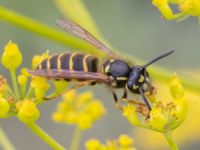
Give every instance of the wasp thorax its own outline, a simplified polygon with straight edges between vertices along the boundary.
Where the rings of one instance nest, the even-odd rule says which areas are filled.
[[[127,88],[134,93],[140,93],[139,91],[140,87],[143,92],[149,91],[151,87],[151,83],[149,75],[146,69],[140,66],[134,66],[132,69],[127,82]]]
[[[103,66],[103,73],[104,73],[110,77],[113,81],[112,83],[111,83],[113,87],[118,87],[116,88],[124,87],[126,85],[131,69],[129,65],[125,62],[122,60],[114,59],[110,59],[112,60],[108,60]]]

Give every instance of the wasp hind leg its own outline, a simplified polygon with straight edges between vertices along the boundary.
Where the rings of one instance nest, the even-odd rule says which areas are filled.
[[[84,81],[86,82],[81,82],[76,84],[69,88],[68,88],[62,92],[56,95],[52,96],[45,97],[42,99],[47,100],[51,100],[61,96],[66,93],[72,90],[74,90],[82,87],[88,85],[93,85],[94,83],[94,81]]]

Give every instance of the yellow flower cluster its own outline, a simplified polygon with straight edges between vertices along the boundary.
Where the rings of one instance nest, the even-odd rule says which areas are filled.
[[[200,1],[198,0],[152,0],[152,4],[157,7],[164,17],[165,19],[172,20],[182,20],[188,17],[189,16],[196,16],[200,18]],[[175,14],[172,9],[171,10],[170,4],[177,5],[177,8],[178,6],[180,12],[179,12]]]
[[[137,149],[133,146],[134,142],[134,140],[129,136],[124,134],[119,136],[118,140],[109,140],[105,143],[107,144],[101,144],[98,140],[94,139],[91,139],[86,142],[85,145],[86,150],[135,150]]]
[[[187,107],[186,102],[184,96],[184,90],[182,85],[180,79],[178,79],[176,75],[173,75],[170,80],[169,84],[171,95],[173,98],[173,100],[166,102],[156,100],[152,105],[152,110],[145,117],[145,119],[142,119],[141,115],[139,115],[139,113],[143,115],[146,114],[146,106],[141,104],[134,105],[129,103],[128,105],[123,107],[123,115],[128,119],[131,124],[136,126],[140,126],[153,130],[155,130],[160,132],[164,132],[168,130],[172,130],[178,127],[184,120],[186,116],[187,111]]]
[[[39,110],[37,109],[36,105],[32,100],[26,99],[25,100],[17,102],[16,105],[16,107],[18,111],[18,116],[19,120],[21,120],[23,122],[28,123],[32,123],[34,122],[39,118],[40,114]]]
[[[102,103],[98,100],[93,98],[93,96],[91,92],[85,92],[81,94],[78,95],[75,90],[71,90],[63,96],[63,101],[62,101],[58,104],[56,112],[53,113],[52,117],[55,122],[65,123],[73,125],[75,125],[79,128],[83,130],[91,128],[94,122],[102,117],[105,113],[105,109]]]

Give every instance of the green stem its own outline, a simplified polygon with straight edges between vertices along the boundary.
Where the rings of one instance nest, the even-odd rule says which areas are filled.
[[[12,70],[10,70],[11,78],[14,90],[15,94],[18,100],[19,96],[19,92],[17,80],[16,75],[16,73],[14,69]]]
[[[30,87],[25,95],[25,97],[30,98],[32,97],[34,93],[34,89],[30,86]]]
[[[0,129],[0,144],[4,150],[15,150],[15,149],[11,142],[10,142],[8,138],[2,129],[1,127]]]
[[[164,133],[166,139],[171,149],[172,150],[179,150],[178,146],[173,139],[172,134],[172,132],[170,131],[168,131]]]
[[[48,144],[52,149],[57,150],[67,150],[56,141],[45,132],[36,124],[34,123],[29,123],[31,124],[26,124],[26,126],[30,128],[35,134]]]
[[[0,6],[0,19],[9,22],[18,26],[22,28],[37,34],[43,36],[47,38],[63,44],[77,49],[81,49],[82,51],[89,52],[95,54],[95,53],[97,50],[97,48],[85,41],[70,34],[69,33],[58,30],[57,29],[41,23],[35,20],[16,12],[6,8],[2,6]],[[102,55],[103,55],[103,53],[99,53]]]
[[[20,98],[23,99],[26,91],[26,84],[24,85],[20,85]]]
[[[76,127],[73,134],[72,141],[70,146],[70,150],[78,150],[78,149],[80,142],[82,131],[80,128]]]

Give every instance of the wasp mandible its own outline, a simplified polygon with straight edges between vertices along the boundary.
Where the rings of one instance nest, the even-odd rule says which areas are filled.
[[[141,66],[139,65],[132,65],[128,63],[124,60],[114,54],[115,53],[98,40],[86,30],[77,24],[71,21],[62,20],[58,20],[57,24],[62,28],[95,46],[97,48],[101,51],[107,54],[109,59],[102,64],[99,64],[99,58],[95,56],[89,54],[73,53],[63,53],[51,56],[50,58],[44,60],[37,66],[35,70],[27,70],[34,76],[39,76],[44,77],[48,79],[55,80],[63,80],[68,81],[73,80],[77,80],[79,84],[76,84],[72,87],[70,89],[78,88],[85,85],[91,85],[103,83],[106,84],[112,93],[116,104],[118,104],[119,100],[114,90],[115,88],[119,88],[124,89],[124,93],[121,99],[128,98],[127,90],[135,94],[140,94],[143,100],[149,111],[151,110],[151,106],[146,97],[144,92],[149,92],[153,87],[151,83],[151,79],[148,72],[146,68],[153,63],[169,55],[174,52],[174,49],[157,57],[153,59],[146,64]],[[46,99],[51,99],[47,97]]]

